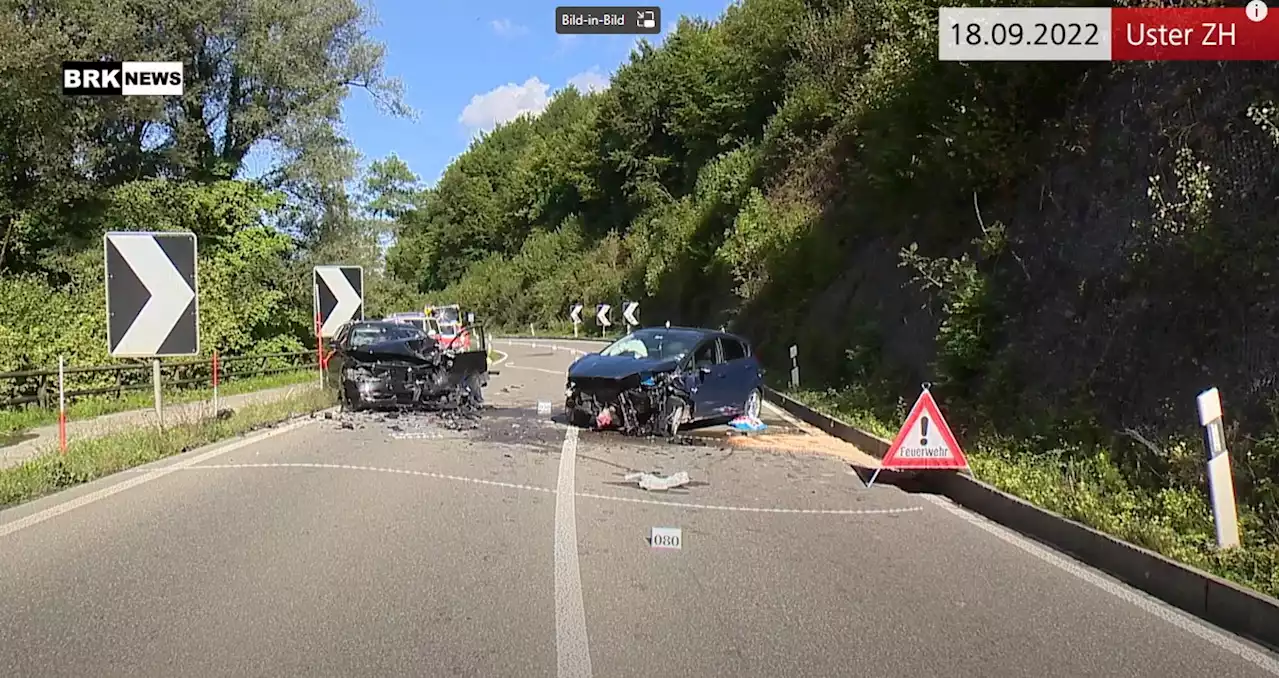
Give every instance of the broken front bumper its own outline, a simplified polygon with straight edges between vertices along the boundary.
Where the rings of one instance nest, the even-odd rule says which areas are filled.
[[[687,396],[672,375],[642,378],[637,375],[621,379],[593,378],[571,379],[566,389],[566,412],[572,424],[600,429],[617,429],[624,433],[637,435],[660,434],[665,430],[662,420],[669,400],[674,397],[687,401]],[[681,410],[687,415],[688,407]]]

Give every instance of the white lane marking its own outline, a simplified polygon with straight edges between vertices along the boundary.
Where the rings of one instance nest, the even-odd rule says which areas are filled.
[[[155,469],[143,470],[143,474],[67,501],[0,526],[0,538],[108,497],[167,475],[175,471],[186,469],[218,456],[297,429],[319,421],[315,418],[308,418],[265,431],[256,435],[226,444],[206,452],[200,453],[172,464]]]
[[[552,370],[544,368],[533,367],[520,365],[516,365],[512,363],[507,363],[505,368],[513,369],[528,370],[541,372],[561,376],[567,375],[564,371]]]
[[[249,463],[245,464],[210,464],[189,467],[183,470],[216,470],[282,468],[300,468],[378,472],[414,476],[514,489],[551,493],[552,489],[536,486],[473,478],[454,475],[394,468],[339,464],[313,463]]]
[[[875,509],[793,509],[762,507],[741,507],[718,505],[712,505],[654,500],[579,492],[578,497],[643,504],[660,505],[687,508],[740,512],[784,514],[847,515],[877,515],[898,514],[922,511],[924,507],[914,507]]]
[[[423,471],[355,465],[298,462],[290,463],[206,464],[187,467],[179,470],[220,470],[286,468],[300,468],[378,472],[422,477],[513,489],[550,493],[558,491],[550,488]],[[800,509],[765,507],[745,507],[677,502],[608,495],[586,492],[574,492],[575,497],[612,501],[708,510],[778,514],[849,515],[884,515],[908,513],[922,511],[924,507],[912,507],[877,509]]]
[[[502,363],[508,359],[509,355],[507,353],[497,349],[490,349],[495,353],[501,354],[501,357],[497,360],[490,363],[490,367],[492,367]]]
[[[592,673],[579,566],[577,535],[576,531],[575,482],[576,450],[579,430],[575,427],[566,427],[565,438],[562,446],[556,494],[556,505],[554,531],[554,563],[557,678],[577,677],[590,678]]]
[[[1018,534],[969,512],[957,506],[947,499],[933,495],[922,495],[926,500],[1003,541],[1065,572],[1141,609],[1162,620],[1274,674],[1277,666],[1277,659],[1246,644],[1221,631],[1209,627],[1179,610],[1141,595],[1129,587],[1107,579],[1069,559],[1030,541]]]

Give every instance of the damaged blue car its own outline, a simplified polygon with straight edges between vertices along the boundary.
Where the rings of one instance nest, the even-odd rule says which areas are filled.
[[[597,352],[581,357],[569,367],[566,388],[566,414],[571,424],[584,428],[616,429],[628,434],[674,437],[683,425],[742,416],[758,417],[762,401],[763,372],[749,342],[736,335],[706,329],[673,327],[659,327],[636,330]]]

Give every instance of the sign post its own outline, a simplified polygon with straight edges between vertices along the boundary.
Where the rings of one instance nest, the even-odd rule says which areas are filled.
[[[1197,405],[1200,422],[1205,429],[1208,460],[1207,474],[1218,547],[1222,549],[1234,548],[1240,545],[1237,511],[1231,467],[1223,427],[1223,414],[1219,389],[1213,388],[1198,394]]]
[[[160,358],[199,355],[197,239],[193,233],[173,232],[111,232],[104,235],[104,254],[108,341],[109,354],[113,357],[151,358],[157,424],[163,429],[163,411]]]
[[[928,384],[923,384],[921,394],[910,411],[903,426],[868,483],[869,488],[882,470],[956,470],[969,468],[965,457],[931,393]]]

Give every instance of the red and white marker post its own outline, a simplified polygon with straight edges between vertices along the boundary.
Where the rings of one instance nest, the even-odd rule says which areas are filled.
[[[60,354],[59,359],[58,388],[59,390],[59,440],[60,452],[65,455],[67,448],[66,415],[65,392],[65,359]]]
[[[903,426],[868,483],[868,487],[872,486],[881,470],[967,470],[969,466],[965,457],[931,393],[928,384],[923,384],[922,392],[907,417]]]
[[[213,416],[217,418],[219,410],[219,403],[218,390],[220,378],[220,368],[218,354],[216,348],[212,353],[212,386]]]

